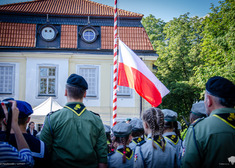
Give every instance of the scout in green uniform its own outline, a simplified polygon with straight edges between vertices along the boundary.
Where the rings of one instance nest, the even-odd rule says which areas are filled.
[[[190,112],[190,124],[194,124],[198,119],[207,117],[206,111],[204,103],[204,101],[200,101],[198,102],[193,104]],[[182,140],[183,140],[181,144],[180,154],[180,158],[179,158],[181,161],[182,157],[183,153],[184,155],[185,149],[185,138],[187,134],[188,128],[184,131],[184,134],[182,136]]]
[[[235,85],[230,81],[224,78],[216,76],[209,79],[206,85],[206,89],[205,98],[204,102],[208,117],[204,119],[199,119],[194,123],[190,127],[186,136],[185,141],[185,152],[182,159],[182,167],[201,167],[199,168],[208,167],[225,167],[234,166],[230,161],[233,156],[235,156],[235,108],[234,110],[235,102]]]
[[[92,112],[87,110],[83,103],[83,99],[86,95],[86,91],[88,87],[87,83],[84,78],[75,74],[73,74],[68,78],[65,92],[65,96],[67,96],[67,103],[62,109],[55,112],[51,113],[47,116],[45,120],[43,129],[39,138],[45,142],[51,155],[51,159],[53,167],[59,168],[60,167],[70,167],[68,168],[77,167],[81,168],[94,167],[94,168],[98,167],[106,166],[107,162],[107,150],[106,137],[104,127],[100,118]]]
[[[132,132],[131,134],[133,139],[132,140],[130,144],[129,145],[132,150],[135,150],[137,144],[140,143],[144,142],[145,141],[144,134],[143,121],[141,119],[137,118],[133,118],[129,123],[131,126],[132,124]]]
[[[131,136],[130,136],[132,128],[133,127],[129,124],[125,123],[117,123],[112,129],[114,136],[113,143],[116,143],[117,145],[117,149],[113,152],[108,154],[108,167],[111,168],[131,168],[133,167],[134,159],[134,154],[133,150],[129,147],[129,144],[131,140]]]

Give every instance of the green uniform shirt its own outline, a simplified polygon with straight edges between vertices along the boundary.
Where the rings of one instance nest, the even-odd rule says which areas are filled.
[[[52,163],[54,167],[93,167],[97,167],[99,163],[107,163],[107,148],[105,130],[100,117],[87,110],[83,104],[78,102],[74,102],[70,103],[67,103],[65,107],[53,113],[48,115],[45,120],[43,129],[39,138],[45,142],[51,155]]]
[[[191,126],[188,130],[185,140],[185,152],[182,159],[182,167],[200,168],[205,167],[209,168],[210,167],[221,167],[226,166],[224,167],[232,166],[232,163],[230,162],[235,154],[235,109],[229,108],[222,108],[213,111],[209,117],[200,120]]]

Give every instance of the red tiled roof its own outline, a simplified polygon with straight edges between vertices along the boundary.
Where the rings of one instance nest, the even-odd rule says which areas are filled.
[[[61,42],[60,47],[63,48],[77,48],[77,26],[75,25],[62,25],[61,28]]]
[[[36,24],[32,24],[14,23],[4,23],[0,22],[0,46],[19,47],[35,47],[35,38],[36,28]]]
[[[133,50],[153,50],[152,44],[151,43],[144,28],[140,27],[118,27],[119,38],[130,48]],[[102,26],[101,29],[101,49],[113,49],[113,42],[114,38],[113,27],[109,26]]]
[[[3,5],[0,6],[0,11],[15,12],[25,13],[44,14],[48,14],[67,15],[71,15],[102,16],[112,16],[114,15],[114,11],[113,7],[105,5],[95,2],[87,0],[35,0],[35,1],[20,3],[13,4]],[[142,16],[144,15],[140,14],[119,9],[118,10],[118,14],[119,16],[130,17],[144,17]]]
[[[11,23],[6,23],[0,22],[0,46],[15,47],[36,47],[35,37],[36,33],[36,24]],[[153,48],[150,41],[144,28],[140,27],[118,27],[119,38],[128,46],[133,50],[153,50]],[[61,35],[60,48],[77,48],[77,40],[78,36],[77,31],[77,25],[61,25]],[[101,26],[101,49],[113,49],[113,26]]]

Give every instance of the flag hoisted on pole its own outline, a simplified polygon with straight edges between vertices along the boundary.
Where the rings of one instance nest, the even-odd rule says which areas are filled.
[[[114,50],[113,67],[113,126],[116,125],[117,121],[116,123],[117,112],[116,114],[117,106],[117,0],[115,0],[114,9]]]
[[[123,86],[129,87],[135,89],[136,92],[147,101],[154,107],[156,107],[162,103],[162,98],[169,93],[169,91],[148,68],[142,60],[129,48],[119,39],[119,54],[118,75],[118,85]]]

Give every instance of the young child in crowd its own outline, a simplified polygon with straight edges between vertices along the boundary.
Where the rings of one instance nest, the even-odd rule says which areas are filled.
[[[180,167],[180,152],[182,140],[181,141],[180,133],[178,128],[177,117],[177,113],[169,109],[163,109],[162,111],[164,115],[164,133],[163,135],[166,141],[175,148],[176,152],[177,160],[177,167]]]
[[[161,110],[157,108],[150,108],[143,113],[143,123],[145,132],[148,136],[146,142],[140,145],[137,145],[136,147],[134,159],[134,167],[137,168],[147,167],[148,168],[156,167],[160,168],[164,167],[168,168],[172,168],[176,166],[176,159],[175,161],[176,154],[175,149],[168,143],[167,143],[163,137],[164,125],[164,116]]]
[[[128,146],[131,140],[131,133],[132,127],[130,124],[124,123],[117,123],[112,129],[114,135],[112,143],[113,145],[114,143],[117,145],[117,149],[111,153],[108,154],[108,167],[111,168],[129,168],[133,167],[134,159],[133,155],[134,153],[132,149]]]
[[[132,150],[135,150],[137,144],[141,144],[145,142],[144,138],[144,134],[143,121],[141,119],[137,118],[134,118],[128,123],[132,125],[132,131],[131,136],[132,134],[132,140],[130,144],[129,145]]]

